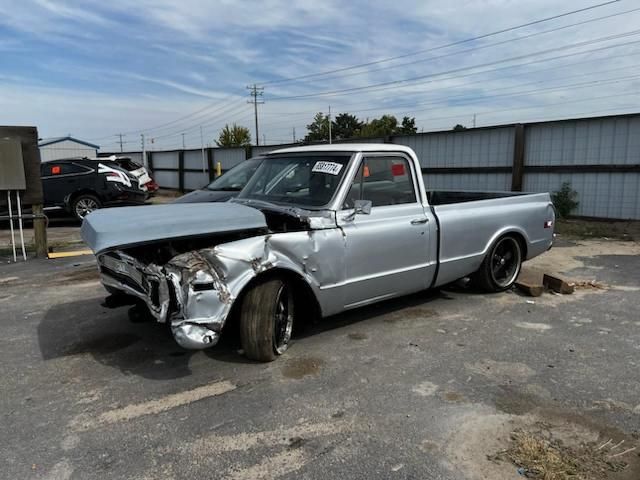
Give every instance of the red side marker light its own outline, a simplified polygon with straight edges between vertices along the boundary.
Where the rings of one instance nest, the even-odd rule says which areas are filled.
[[[395,176],[400,176],[405,175],[405,169],[404,164],[393,164],[392,167],[392,175]]]
[[[51,173],[52,175],[56,175],[61,173],[61,167],[59,166],[52,166],[51,169]]]

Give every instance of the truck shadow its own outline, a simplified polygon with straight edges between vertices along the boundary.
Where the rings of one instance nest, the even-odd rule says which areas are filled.
[[[65,357],[89,355],[101,364],[118,369],[127,375],[134,375],[153,380],[169,380],[191,375],[190,359],[199,352],[181,349],[174,341],[166,325],[155,322],[133,323],[129,320],[126,307],[112,310],[101,307],[99,299],[95,297],[54,306],[48,310],[37,327],[38,346],[44,361]],[[234,348],[222,340],[216,348],[221,356],[238,356]]]
[[[330,317],[315,320],[311,323],[305,324],[294,331],[294,339],[300,339],[314,335],[323,332],[346,327],[356,323],[369,321],[375,319],[384,318],[388,318],[394,315],[401,314],[405,310],[410,311],[417,308],[425,310],[432,305],[433,302],[439,300],[453,300],[454,298],[448,295],[446,291],[434,289],[384,301],[344,312]]]
[[[88,355],[101,364],[118,369],[127,375],[134,375],[153,380],[167,380],[180,378],[192,375],[191,360],[199,351],[184,350],[176,344],[166,325],[155,322],[133,323],[129,320],[126,307],[111,310],[101,306],[99,299],[95,297],[52,306],[46,313],[37,328],[38,345],[43,359],[48,360],[66,357]],[[454,300],[443,290],[432,290],[382,302],[316,321],[295,332],[293,337],[300,340],[316,334],[391,315],[402,315],[403,310],[426,307],[436,300]],[[236,364],[255,363],[238,352],[240,345],[238,330],[232,324],[224,333],[216,346],[202,352],[213,361]]]

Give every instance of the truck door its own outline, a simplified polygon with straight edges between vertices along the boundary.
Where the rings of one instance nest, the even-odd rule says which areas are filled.
[[[342,210],[338,212],[338,223],[343,230],[346,242],[346,276],[343,295],[346,308],[354,307],[387,297],[391,297],[424,289],[430,285],[435,270],[436,260],[429,258],[430,230],[435,229],[418,196],[416,176],[421,173],[414,171],[413,164],[404,155],[382,155],[368,155],[363,158],[344,201]],[[353,215],[353,206],[356,199],[372,201],[371,213]]]

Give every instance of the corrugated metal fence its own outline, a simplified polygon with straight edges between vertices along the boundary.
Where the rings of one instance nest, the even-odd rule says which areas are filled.
[[[393,143],[409,146],[415,151],[421,163],[428,189],[552,192],[560,189],[563,182],[569,182],[578,193],[579,206],[575,214],[579,216],[616,219],[640,219],[640,114],[614,116],[479,128],[460,131],[431,132],[422,134],[369,139],[363,141]],[[271,145],[257,147],[225,149],[205,149],[204,158],[201,150],[149,152],[148,159],[156,180],[162,187],[189,190],[203,186],[214,177],[216,163],[221,162],[223,172],[247,158],[292,145]]]

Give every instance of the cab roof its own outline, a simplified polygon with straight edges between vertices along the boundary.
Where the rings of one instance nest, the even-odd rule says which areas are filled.
[[[339,144],[330,144],[314,145],[295,147],[291,147],[272,151],[266,154],[268,156],[276,154],[301,153],[309,153],[316,152],[320,153],[329,152],[349,152],[353,153],[360,152],[379,152],[383,151],[396,152],[404,152],[411,156],[415,153],[409,147],[395,144],[373,143],[343,143]]]

